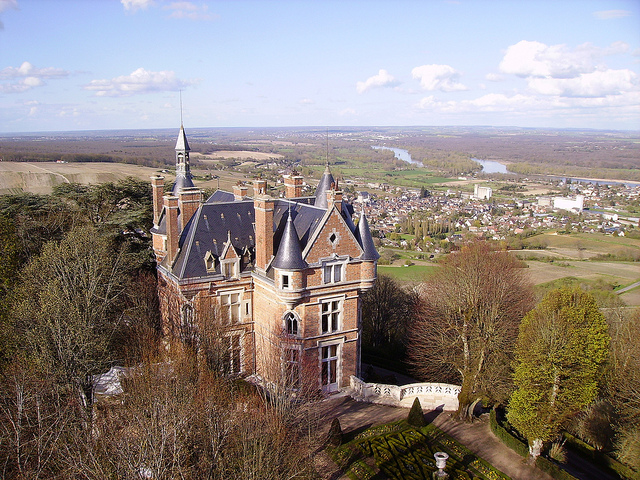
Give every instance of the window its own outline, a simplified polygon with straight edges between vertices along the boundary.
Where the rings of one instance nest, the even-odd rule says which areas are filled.
[[[339,330],[339,323],[341,308],[341,300],[330,300],[321,302],[321,333],[331,333]]]
[[[324,284],[336,283],[342,281],[343,267],[343,263],[325,263],[323,269],[323,280]]]
[[[289,274],[283,274],[282,277],[282,287],[283,289],[287,289],[290,288],[290,278]]]
[[[298,388],[300,383],[300,350],[296,348],[288,348],[284,350],[285,358],[285,369],[286,379],[287,385],[293,388]]]
[[[192,306],[187,304],[183,306],[181,312],[180,334],[182,341],[188,342],[194,340],[195,336],[194,315],[194,311]]]
[[[207,271],[210,272],[215,271],[216,267],[216,262],[215,258],[211,252],[207,251],[204,258],[206,266]]]
[[[222,310],[222,319],[232,324],[237,323],[240,319],[240,309],[241,305],[240,298],[240,292],[236,292],[238,293],[221,294],[220,299]]]
[[[239,264],[239,259],[234,259],[230,260],[221,260],[221,272],[224,277],[229,278],[234,278],[238,276]]]
[[[222,338],[223,358],[223,367],[224,373],[228,375],[241,373],[242,366],[241,363],[241,335],[237,334],[238,335],[230,335]]]
[[[321,348],[321,377],[323,389],[330,391],[337,387],[337,377],[338,355],[338,345],[329,345]]]
[[[284,317],[285,324],[286,330],[288,335],[297,336],[299,332],[299,322],[297,316],[292,312],[287,312]]]

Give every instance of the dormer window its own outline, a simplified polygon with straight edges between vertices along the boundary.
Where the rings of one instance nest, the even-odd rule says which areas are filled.
[[[216,260],[214,255],[209,251],[207,251],[204,258],[205,263],[207,271],[208,272],[214,272],[216,268]]]
[[[236,259],[221,260],[221,272],[224,277],[228,279],[233,278],[237,278],[239,274],[239,258],[234,258]]]

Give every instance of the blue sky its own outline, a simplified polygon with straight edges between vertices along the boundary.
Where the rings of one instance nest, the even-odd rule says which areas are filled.
[[[484,125],[534,127],[620,129],[640,130],[640,1],[538,0],[384,0],[286,0],[181,1],[147,0],[0,0],[0,132],[18,132],[111,129],[167,128],[179,126],[181,89],[185,127],[269,126]]]

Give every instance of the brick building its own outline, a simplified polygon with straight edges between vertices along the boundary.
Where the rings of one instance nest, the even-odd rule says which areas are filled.
[[[278,365],[275,370],[285,370],[294,377],[310,381],[328,393],[349,385],[349,375],[360,375],[361,294],[372,287],[376,278],[377,254],[364,213],[354,223],[352,206],[344,201],[327,166],[313,197],[302,197],[303,178],[295,174],[285,176],[285,198],[272,198],[266,194],[266,181],[253,181],[253,196],[249,197],[249,186],[236,185],[231,192],[217,191],[205,201],[200,190],[194,186],[189,167],[189,145],[182,125],[176,145],[176,183],[170,194],[163,195],[164,177],[152,177],[154,208],[153,246],[157,261],[158,285],[165,335],[179,336],[204,327],[207,322],[215,322],[222,327],[219,333],[225,353],[225,368],[229,373],[258,374],[267,380],[274,375],[274,358]]]

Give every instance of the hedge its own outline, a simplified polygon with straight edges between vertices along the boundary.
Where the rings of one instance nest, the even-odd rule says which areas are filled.
[[[564,431],[563,435],[567,442],[567,446],[579,455],[612,470],[622,478],[632,480],[640,480],[640,473],[620,462],[608,455],[596,451],[593,447],[572,435]]]
[[[490,413],[490,427],[494,434],[507,446],[523,457],[529,457],[529,452],[528,445],[514,436],[505,428],[498,421],[495,409],[492,409]],[[564,470],[558,465],[551,461],[541,456],[536,459],[536,466],[541,470],[547,473],[557,480],[577,480],[575,477]]]

